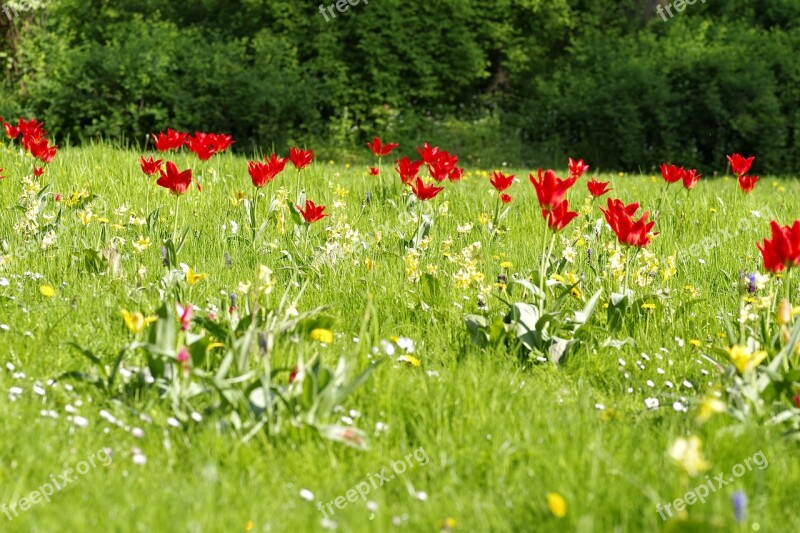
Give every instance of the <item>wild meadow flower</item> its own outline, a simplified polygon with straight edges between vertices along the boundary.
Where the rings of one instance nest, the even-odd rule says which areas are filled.
[[[728,406],[721,400],[713,396],[707,396],[700,402],[698,412],[695,418],[695,422],[698,424],[703,424],[712,418],[715,414],[724,413]]]
[[[768,353],[764,350],[754,351],[743,345],[736,345],[726,349],[727,354],[734,365],[742,375],[753,370],[759,366],[767,357]]]
[[[567,502],[559,493],[551,492],[546,494],[547,505],[550,512],[557,518],[564,518],[567,513]]]
[[[44,285],[40,286],[40,294],[45,297],[47,298],[51,298],[55,295],[55,291],[53,287],[49,285]]]
[[[310,331],[310,338],[315,341],[321,343],[331,345],[334,341],[334,333],[332,330],[323,328],[316,328]]]
[[[185,270],[185,276],[187,283],[191,286],[195,285],[195,284],[204,279],[208,278],[208,273],[201,273],[195,272],[192,267],[187,267]]]
[[[157,321],[157,317],[153,316],[146,317],[140,312],[133,312],[133,313],[123,309],[120,313],[123,319],[124,323],[131,333],[138,334],[142,332],[148,325]]]
[[[744,523],[746,519],[747,499],[746,494],[742,491],[736,491],[731,495],[731,500],[734,507],[734,514],[735,518],[738,523]]]
[[[706,459],[703,453],[703,445],[701,439],[695,435],[688,438],[678,437],[668,448],[668,455],[675,465],[690,477],[695,477],[704,472],[710,469],[711,465]]]

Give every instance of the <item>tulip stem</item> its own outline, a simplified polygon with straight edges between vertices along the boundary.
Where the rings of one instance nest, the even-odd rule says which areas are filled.
[[[176,196],[175,212],[175,216],[173,232],[172,240],[174,246],[177,246],[177,242],[178,222],[179,215],[180,195]]]

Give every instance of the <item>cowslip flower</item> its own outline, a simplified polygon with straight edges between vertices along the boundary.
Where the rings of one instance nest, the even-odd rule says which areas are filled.
[[[434,198],[445,188],[433,186],[433,184],[427,186],[421,178],[417,177],[415,182],[411,185],[412,191],[419,200],[426,201]]]
[[[184,171],[178,171],[177,166],[169,160],[166,164],[166,170],[162,169],[160,171],[161,176],[156,183],[160,186],[169,189],[172,194],[181,195],[186,193],[192,181],[192,170],[188,169]]]
[[[752,176],[742,175],[738,177],[738,184],[740,188],[743,192],[748,193],[752,192],[760,178],[757,176]]]
[[[593,178],[587,182],[587,188],[590,193],[592,197],[600,197],[611,191],[610,186],[609,188],[610,182],[601,182]]]
[[[156,149],[160,152],[165,152],[179,149],[185,144],[188,136],[188,133],[179,132],[168,128],[166,132],[160,132],[154,135],[154,142]]]
[[[296,206],[298,210],[307,224],[311,224],[320,220],[330,215],[324,213],[326,206],[313,204],[315,203],[310,200],[306,200],[305,207]]]
[[[149,159],[145,159],[142,155],[139,162],[142,170],[145,175],[150,176],[155,174],[159,172],[162,168],[163,164],[163,159],[155,160],[155,158],[151,156]]]
[[[639,203],[634,203],[627,206],[617,199],[613,200],[609,198],[606,209],[601,208],[607,222],[617,236],[620,243],[626,245],[641,247],[647,246],[651,240],[650,232],[656,221],[648,221],[649,216],[649,212],[645,212],[639,220],[634,220],[633,217],[639,208]]]
[[[253,185],[259,188],[263,187],[266,183],[274,180],[276,176],[284,170],[285,166],[289,160],[288,158],[281,158],[273,153],[268,160],[265,155],[266,163],[252,161],[248,163],[248,171],[252,181]]]
[[[290,148],[289,157],[292,163],[298,171],[303,169],[307,167],[313,161],[314,155],[313,150],[305,150],[295,147]]]
[[[514,175],[506,175],[498,171],[494,171],[490,179],[490,184],[499,192],[504,192],[514,183],[515,177]]]
[[[572,177],[565,180],[559,179],[553,170],[548,170],[543,173],[539,168],[537,180],[531,173],[529,179],[535,189],[540,206],[543,210],[550,210],[563,202],[567,192],[574,184],[578,178]]]
[[[404,156],[404,157],[396,161],[397,166],[395,167],[395,171],[399,174],[401,181],[405,184],[410,184],[416,178],[423,163],[423,161],[410,161],[408,157]]]
[[[732,172],[738,177],[742,177],[748,173],[755,159],[755,157],[744,158],[741,154],[735,153],[727,156]]]
[[[371,143],[367,143],[367,145],[376,157],[383,157],[389,154],[400,145],[397,143],[390,143],[384,144],[379,137],[375,137]]]
[[[589,170],[589,165],[585,164],[584,160],[578,160],[576,161],[569,157],[568,163],[569,171],[569,178],[580,178],[585,172]]]
[[[545,209],[542,209],[542,216],[547,222],[549,228],[554,231],[562,231],[572,220],[578,216],[577,212],[569,211],[568,200],[564,200],[554,208],[549,210]]]
[[[766,239],[761,243],[756,244],[761,253],[763,258],[765,269],[778,274],[788,268],[800,265],[800,220],[796,220],[792,226],[781,226],[774,220],[770,222],[772,240]]]

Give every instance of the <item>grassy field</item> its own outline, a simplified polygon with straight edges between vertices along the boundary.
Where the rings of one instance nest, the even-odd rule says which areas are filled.
[[[786,225],[800,215],[800,183],[763,177],[753,194],[743,195],[731,178],[705,179],[692,192],[672,187],[664,195],[661,176],[596,175],[613,186],[612,197],[660,211],[652,244],[623,270],[611,266],[616,238],[606,226],[596,236],[591,229],[602,216],[587,194],[584,176],[568,195],[573,208],[587,208],[555,242],[554,255],[567,258],[560,275],[577,283],[564,305],[577,311],[599,288],[604,291],[583,343],[558,365],[523,356],[502,342],[482,350],[471,341],[464,315],[502,318],[524,292],[512,279],[528,277],[540,267],[545,228],[527,170],[503,170],[520,178],[508,191],[514,198],[500,231],[489,231],[498,202],[488,182],[489,170],[472,169],[425,206],[434,223],[413,254],[399,243],[417,231],[419,205],[408,206],[398,177],[384,163],[383,180],[367,175],[367,167],[318,160],[296,178],[291,167],[263,189],[256,216],[265,219],[272,196],[295,197],[300,182],[309,199],[327,206],[328,218],[297,231],[285,201],[277,202],[273,220],[253,242],[243,200],[254,196],[245,158],[226,154],[201,164],[189,153],[171,156],[180,169],[192,167],[202,184],[178,200],[141,173],[138,154],[104,145],[62,150],[39,182],[51,185],[36,216],[40,224],[57,223],[46,243],[26,236],[19,225],[26,208],[18,209],[32,161],[10,145],[0,148],[5,177],[0,183],[0,235],[4,265],[0,267],[0,428],[0,500],[3,531],[307,531],[335,528],[340,531],[609,531],[708,530],[797,531],[800,473],[797,443],[783,436],[784,428],[718,414],[702,422],[697,417],[711,395],[728,387],[732,376],[719,372],[710,357],[729,367],[712,349],[727,346],[720,317],[740,314],[740,273],[764,270],[755,241],[768,236],[771,217]],[[124,324],[120,310],[155,315],[163,302],[195,305],[195,319],[226,316],[232,292],[242,310],[262,292],[266,307],[278,306],[284,293],[297,300],[289,315],[323,306],[321,324],[335,333],[333,342],[320,343],[301,329],[276,337],[270,365],[287,369],[316,355],[331,368],[343,357],[352,376],[380,359],[367,381],[329,413],[321,412],[318,426],[356,427],[368,445],[348,446],[284,418],[284,431],[239,431],[226,414],[198,397],[196,420],[175,415],[175,403],[152,388],[104,390],[75,378],[55,379],[67,372],[98,372],[71,342],[92,351],[106,368],[135,336]],[[609,331],[606,308],[623,275],[646,301],[620,329]],[[676,439],[692,435],[701,438],[707,469],[689,479],[667,454]],[[706,475],[734,480],[665,522],[657,510],[707,481]],[[18,501],[69,471],[74,480],[23,511]],[[185,245],[169,270],[162,265],[161,241],[188,228]],[[146,364],[142,350],[130,350],[123,363],[126,380]],[[731,497],[739,491],[747,496],[746,516],[737,522]],[[773,278],[755,296],[772,296],[783,289]],[[287,371],[273,376],[280,390],[292,389]],[[206,276],[188,283],[181,272],[187,267]],[[501,274],[509,279],[510,295],[495,284]],[[258,360],[260,340],[247,346]]]

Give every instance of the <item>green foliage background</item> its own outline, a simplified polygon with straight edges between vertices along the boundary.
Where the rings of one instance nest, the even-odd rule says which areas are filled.
[[[0,13],[3,46],[0,56],[5,81],[0,88],[0,114],[40,116],[60,141],[112,136],[141,144],[148,133],[168,127],[232,132],[244,149],[302,143],[332,155],[347,156],[375,133],[412,145],[426,138],[486,163],[555,164],[569,154],[590,159],[594,166],[624,170],[648,169],[664,160],[699,166],[708,173],[724,167],[724,154],[733,150],[759,155],[759,172],[785,174],[800,171],[800,61],[800,4],[795,0],[697,2],[666,22],[656,12],[657,0],[624,0],[600,3],[589,0],[377,0],[356,6],[327,23],[319,11],[319,3],[290,0],[204,0],[183,3],[164,0],[53,0],[10,21]]]

